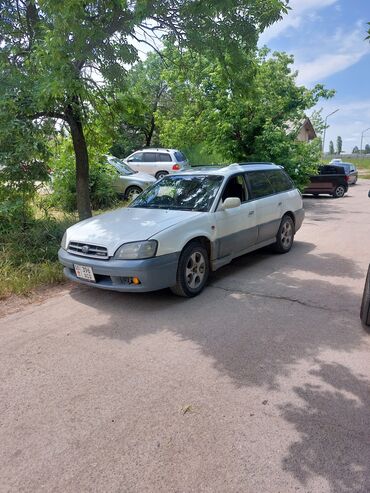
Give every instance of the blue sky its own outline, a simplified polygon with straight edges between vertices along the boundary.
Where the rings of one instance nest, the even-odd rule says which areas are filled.
[[[343,138],[343,151],[350,152],[356,144],[360,148],[361,132],[370,126],[370,42],[365,40],[367,25],[370,20],[370,0],[290,0],[291,11],[279,22],[275,24],[263,33],[259,45],[266,45],[273,50],[285,51],[295,56],[295,68],[299,71],[298,82],[309,87],[322,82],[327,88],[336,89],[336,96],[328,101],[322,101],[317,108],[323,108],[323,117],[338,108],[338,112],[327,120],[330,127],[327,131],[326,150],[331,139],[335,142],[338,135]],[[370,143],[370,130],[364,135],[364,143]]]

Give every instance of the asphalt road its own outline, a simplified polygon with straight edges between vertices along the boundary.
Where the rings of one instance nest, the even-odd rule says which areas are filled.
[[[110,293],[77,286],[39,305],[33,305],[0,320],[0,492],[200,492],[283,493],[298,492],[368,493],[370,489],[370,337],[360,326],[359,311],[366,270],[370,259],[370,201],[367,197],[370,181],[361,180],[344,199],[305,199],[307,217],[290,254],[280,256],[265,250],[242,257],[213,275],[203,295],[191,300],[176,298],[167,291],[139,295]]]

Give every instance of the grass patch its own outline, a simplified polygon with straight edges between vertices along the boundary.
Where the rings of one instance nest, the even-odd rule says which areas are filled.
[[[16,225],[0,231],[0,299],[4,299],[13,294],[26,295],[39,286],[57,283],[63,280],[62,268],[57,259],[57,254],[63,234],[66,228],[76,221],[74,216],[55,217],[51,216],[40,218],[36,218],[25,223]]]

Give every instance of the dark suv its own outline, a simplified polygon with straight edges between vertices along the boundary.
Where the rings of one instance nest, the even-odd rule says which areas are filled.
[[[348,190],[348,184],[349,178],[345,171],[344,167],[337,165],[324,165],[319,167],[319,173],[310,177],[310,182],[304,190],[303,194],[312,194],[317,197],[320,194],[327,194],[331,195],[335,198],[343,197]]]

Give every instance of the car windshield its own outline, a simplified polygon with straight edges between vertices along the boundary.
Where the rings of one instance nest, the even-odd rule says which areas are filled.
[[[117,158],[113,157],[111,157],[107,159],[109,163],[114,166],[121,175],[125,175],[127,176],[135,173],[137,173],[133,170],[126,164],[122,161]]]
[[[198,211],[205,212],[210,209],[224,177],[215,175],[201,176],[188,175],[190,176],[169,175],[164,178],[150,187],[134,200],[130,207],[141,208],[184,210]]]

